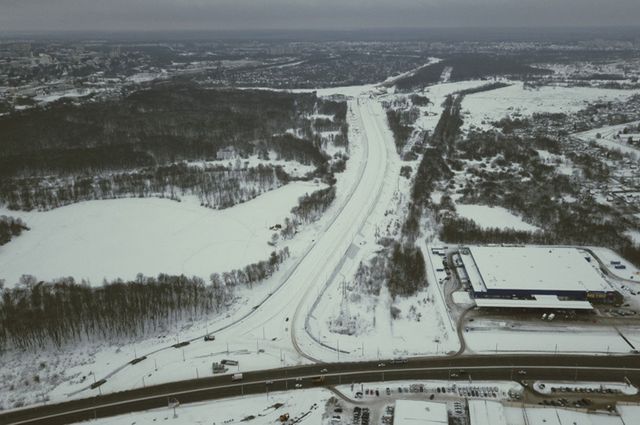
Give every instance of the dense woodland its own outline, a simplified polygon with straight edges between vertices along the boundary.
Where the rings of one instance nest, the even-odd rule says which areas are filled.
[[[396,86],[399,91],[406,92],[424,88],[439,81],[446,67],[452,67],[451,81],[459,81],[477,79],[484,79],[495,76],[510,76],[524,78],[530,76],[550,74],[552,71],[531,66],[532,59],[524,56],[511,56],[480,54],[468,54],[448,58],[423,68],[414,73],[396,81]]]
[[[153,84],[146,88],[113,99],[79,104],[66,100],[0,117],[0,203],[14,209],[49,209],[85,200],[153,196],[179,199],[179,194],[196,194],[204,206],[224,208],[246,200],[286,183],[290,178],[281,170],[270,167],[252,168],[220,165],[190,166],[189,162],[233,158],[245,159],[252,155],[268,160],[271,154],[282,160],[293,160],[316,167],[316,172],[307,178],[320,177],[331,183],[331,173],[341,169],[329,164],[329,159],[322,150],[323,141],[317,132],[334,131],[333,144],[347,146],[346,102],[320,99],[313,94],[297,94],[252,90],[206,89],[191,83],[171,81]],[[310,117],[314,112],[332,116],[332,120],[314,121]],[[288,132],[297,129],[298,138]]]
[[[15,347],[23,349],[34,349],[52,344],[57,347],[85,340],[98,340],[115,341],[160,333],[171,333],[175,327],[186,320],[197,320],[222,311],[233,298],[238,287],[256,284],[272,275],[289,255],[288,248],[273,253],[269,259],[221,274],[212,274],[209,283],[198,277],[177,276],[161,274],[157,277],[138,276],[135,280],[106,282],[102,286],[92,287],[85,282],[77,283],[71,278],[64,278],[51,282],[39,282],[32,276],[23,276],[19,285],[1,290],[0,315],[0,349]]]
[[[29,229],[25,223],[21,219],[2,215],[4,216],[0,216],[0,246],[5,244],[9,242],[13,237],[17,237],[24,231]]]

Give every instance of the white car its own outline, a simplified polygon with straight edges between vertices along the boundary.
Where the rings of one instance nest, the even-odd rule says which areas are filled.
[[[378,367],[386,367],[386,364],[384,363],[380,363],[379,362]]]
[[[296,385],[295,383],[295,388],[297,389],[302,388],[302,384],[297,383]]]
[[[320,373],[328,373],[328,370],[325,368],[324,368],[320,370]]]

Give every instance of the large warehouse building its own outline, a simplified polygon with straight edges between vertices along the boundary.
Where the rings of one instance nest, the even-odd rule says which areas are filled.
[[[619,299],[619,295],[609,284],[598,269],[592,264],[589,256],[576,248],[560,247],[531,247],[476,246],[460,248],[456,260],[458,278],[470,286],[477,305],[483,307],[542,308],[573,309],[592,309],[591,302],[613,302]]]

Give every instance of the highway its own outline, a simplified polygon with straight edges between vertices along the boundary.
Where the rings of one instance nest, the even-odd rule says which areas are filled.
[[[0,424],[63,424],[100,417],[106,417],[149,409],[167,407],[169,399],[174,398],[181,403],[187,403],[275,391],[292,390],[298,382],[305,388],[313,387],[312,378],[321,375],[320,369],[327,368],[322,386],[369,382],[401,380],[447,380],[452,372],[458,374],[463,382],[483,380],[507,380],[516,375],[515,371],[526,370],[526,380],[542,380],[623,381],[627,378],[636,385],[640,384],[640,356],[618,356],[511,355],[507,356],[463,356],[452,359],[436,357],[411,360],[402,364],[393,364],[387,360],[382,368],[379,362],[331,363],[249,372],[245,373],[242,381],[232,382],[230,375],[176,382],[32,408],[14,410],[0,415]],[[640,402],[640,396],[634,396],[634,400]]]

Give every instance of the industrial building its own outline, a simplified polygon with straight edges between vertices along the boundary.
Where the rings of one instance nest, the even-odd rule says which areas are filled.
[[[575,248],[565,247],[523,246],[471,246],[460,248],[453,258],[459,280],[470,288],[476,303],[480,307],[563,309],[577,309],[584,310],[593,309],[592,302],[605,303],[617,302],[621,295],[611,287],[597,267],[592,264],[592,258],[587,254]]]

